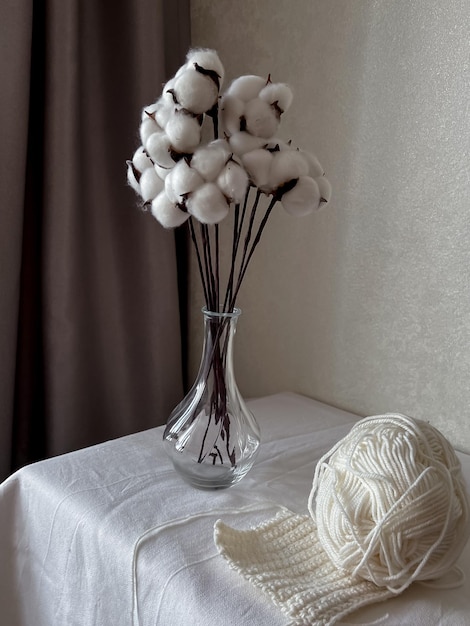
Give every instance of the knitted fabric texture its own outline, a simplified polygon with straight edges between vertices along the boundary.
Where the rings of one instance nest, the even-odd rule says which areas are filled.
[[[297,515],[285,509],[273,519],[253,529],[239,531],[229,527],[219,520],[215,525],[214,538],[216,546],[229,565],[257,587],[261,588],[291,621],[292,626],[330,626],[354,610],[399,594],[415,580],[432,580],[444,575],[452,569],[468,539],[470,531],[468,498],[458,460],[452,447],[442,434],[427,423],[397,414],[389,414],[362,419],[318,462],[308,503],[310,515]]]

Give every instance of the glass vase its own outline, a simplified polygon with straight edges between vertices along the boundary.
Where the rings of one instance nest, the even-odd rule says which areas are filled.
[[[230,313],[211,312],[204,307],[204,340],[199,371],[191,389],[170,415],[163,436],[165,448],[176,470],[186,482],[197,488],[210,490],[227,488],[239,482],[252,467],[259,447],[260,433],[258,424],[242,398],[236,383],[233,365],[233,345],[237,321],[241,311],[236,308]]]

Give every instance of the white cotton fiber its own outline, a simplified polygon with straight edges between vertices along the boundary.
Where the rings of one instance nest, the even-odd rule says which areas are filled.
[[[155,113],[155,120],[161,128],[161,129],[165,129],[167,123],[175,109],[175,105],[173,101],[169,102],[165,102],[162,98]]]
[[[152,167],[145,170],[142,174],[139,182],[140,186],[142,199],[146,202],[151,201],[162,191],[164,183],[159,177],[153,167]]]
[[[288,181],[304,176],[308,176],[308,166],[306,161],[298,151],[290,149],[273,153],[273,160],[271,166],[269,177],[269,185],[271,189],[275,189]]]
[[[272,137],[276,133],[279,126],[279,117],[273,107],[265,101],[259,98],[255,98],[245,104],[244,116],[246,121],[246,130],[253,135],[267,139]]]
[[[214,71],[218,75],[220,82],[219,88],[221,86],[224,78],[224,68],[216,51],[209,49],[199,48],[201,49],[194,49],[190,50],[187,56],[187,66],[196,63],[205,69]]]
[[[191,162],[191,167],[195,169],[207,182],[211,182],[215,180],[220,173],[231,153],[229,146],[225,140],[217,140],[207,145],[197,149],[194,153]]]
[[[272,105],[276,103],[282,113],[288,110],[292,103],[293,97],[292,91],[288,85],[281,83],[269,83],[259,92],[259,98],[267,102]]]
[[[324,205],[330,201],[332,193],[332,189],[331,185],[328,180],[324,175],[315,179],[319,189],[320,195],[320,207],[324,206]]]
[[[188,211],[202,223],[207,224],[213,224],[218,223],[228,215],[229,209],[229,205],[225,197],[216,184],[212,183],[205,183],[189,196],[186,205]]]
[[[227,94],[222,97],[219,108],[222,126],[227,135],[230,135],[240,131],[240,118],[244,115],[245,103],[237,97]]]
[[[265,149],[260,148],[246,153],[241,158],[244,166],[253,184],[264,191],[270,190],[268,187],[270,170],[273,158],[273,154]]]
[[[239,132],[235,133],[229,138],[229,144],[232,151],[236,154],[240,156],[248,152],[256,149],[261,148],[266,144],[266,139],[258,137],[244,131]]]
[[[244,199],[248,185],[248,176],[244,168],[232,160],[230,160],[225,166],[217,179],[217,185],[229,201],[239,203]]]
[[[127,171],[127,179],[128,183],[132,188],[139,196],[141,195],[141,191],[139,182],[137,181],[132,163],[128,162]]]
[[[150,167],[153,167],[153,164],[151,160],[142,145],[135,152],[132,159],[132,162],[134,166],[140,173]]]
[[[181,210],[173,203],[169,200],[164,190],[153,200],[151,207],[151,213],[159,222],[164,228],[175,228],[181,225],[189,218],[189,214]]]
[[[199,144],[201,139],[201,128],[196,118],[180,110],[175,110],[165,126],[165,131],[168,137],[171,146],[179,152],[186,153],[192,152]]]
[[[184,195],[194,191],[204,183],[204,181],[198,172],[188,165],[186,161],[183,159],[178,162],[165,179],[165,190],[168,197],[171,201],[178,204],[182,202]]]
[[[156,121],[151,117],[147,117],[142,120],[139,131],[140,139],[142,144],[145,145],[148,139],[153,133],[157,132],[161,132],[162,129]]]
[[[194,69],[188,69],[179,76],[175,81],[175,85],[174,90],[177,101],[182,107],[195,114],[200,114],[209,111],[217,101],[218,97],[218,90],[216,85],[210,77],[199,72]]]
[[[229,95],[236,97],[246,102],[258,97],[261,90],[266,84],[266,79],[259,76],[251,75],[245,75],[237,78],[232,82],[227,91]]]
[[[318,186],[315,180],[308,176],[304,176],[299,178],[294,188],[284,194],[281,199],[282,206],[288,213],[294,216],[304,216],[319,208],[320,194]]]
[[[163,180],[165,180],[168,174],[172,171],[172,167],[162,167],[155,163],[154,168],[158,176]]]
[[[308,152],[303,150],[299,150],[299,153],[304,157],[308,164],[309,170],[309,174],[312,178],[316,178],[324,175],[324,170],[322,166],[316,156]]]
[[[162,167],[173,167],[174,163],[170,153],[171,147],[170,140],[165,132],[161,131],[162,132],[153,133],[148,139],[145,145],[145,148],[153,162]]]

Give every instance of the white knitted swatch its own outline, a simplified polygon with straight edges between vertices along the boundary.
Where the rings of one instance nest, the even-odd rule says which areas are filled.
[[[397,414],[388,414],[363,419],[318,462],[308,503],[311,515],[297,515],[285,509],[273,519],[253,529],[238,531],[227,526],[219,520],[214,527],[214,541],[219,551],[232,568],[265,592],[291,621],[292,626],[330,626],[356,609],[397,595],[414,582],[440,578],[452,569],[469,537],[469,504],[459,462],[452,447],[442,434],[427,423]]]
[[[315,522],[308,515],[297,515],[286,509],[269,521],[252,530],[236,531],[219,520],[215,525],[214,539],[219,551],[233,569],[237,571],[257,587],[261,588],[291,621],[292,626],[330,626],[347,614],[363,606],[389,598],[393,593],[361,578],[351,576],[335,567],[329,559],[317,538]]]

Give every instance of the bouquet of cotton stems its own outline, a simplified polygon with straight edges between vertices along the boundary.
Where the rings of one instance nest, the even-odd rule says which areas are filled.
[[[288,85],[255,75],[241,76],[234,80],[223,95],[224,68],[216,52],[209,49],[194,49],[189,51],[185,63],[165,85],[159,100],[143,109],[140,130],[141,144],[128,164],[128,182],[161,225],[166,228],[176,228],[187,222],[196,254],[207,308],[212,311],[232,312],[248,266],[274,207],[278,202],[290,214],[303,217],[327,204],[331,196],[331,187],[316,157],[277,137],[281,117],[290,107],[294,95]],[[220,283],[220,262],[219,223],[230,216],[233,220],[231,262],[224,291]],[[203,128],[206,119],[210,121],[214,136],[205,142]],[[270,199],[260,220],[256,220],[262,195]]]

